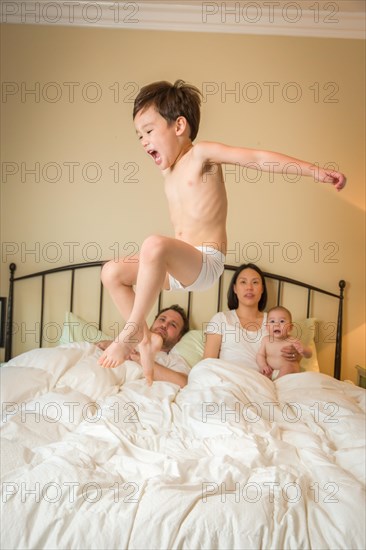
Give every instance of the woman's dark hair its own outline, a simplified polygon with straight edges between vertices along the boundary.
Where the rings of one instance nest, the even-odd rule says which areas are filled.
[[[174,123],[179,116],[184,116],[189,124],[190,130],[190,138],[192,142],[196,137],[198,132],[200,121],[201,92],[196,87],[181,80],[177,80],[174,84],[166,81],[159,81],[142,87],[134,102],[133,115],[133,120],[139,111],[144,110],[153,105],[161,116],[167,120],[168,124]]]
[[[243,270],[247,269],[251,269],[257,272],[261,279],[262,284],[263,288],[263,292],[260,300],[258,306],[259,311],[263,311],[265,309],[267,302],[267,297],[268,297],[265,279],[263,273],[259,267],[251,263],[243,264],[237,268],[234,274],[230,283],[227,296],[228,300],[228,308],[231,310],[237,309],[239,304],[237,296],[234,291],[234,286],[236,283],[238,277]]]

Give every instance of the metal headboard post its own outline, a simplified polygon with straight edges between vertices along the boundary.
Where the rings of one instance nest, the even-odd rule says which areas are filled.
[[[71,271],[71,275],[70,294],[70,307],[69,305],[70,312],[73,312],[74,300],[74,293],[75,275],[75,269],[72,269]]]
[[[43,345],[43,335],[44,317],[44,313],[45,293],[45,275],[42,275],[41,284],[41,309],[40,320],[39,341],[39,345],[41,349]]]
[[[12,342],[13,320],[13,310],[14,288],[14,275],[16,268],[16,263],[11,263],[9,267],[10,272],[9,285],[8,303],[7,312],[6,326],[5,347],[5,361],[9,361],[11,359],[12,349]]]
[[[335,353],[334,370],[334,377],[340,381],[341,367],[342,343],[342,337],[343,315],[343,311],[344,289],[347,283],[343,280],[339,280],[339,288],[340,292],[339,299],[338,315],[337,322],[336,345]]]
[[[279,280],[278,283],[277,300],[277,305],[278,307],[281,303],[281,295],[282,285],[282,281]]]
[[[103,303],[103,291],[104,287],[102,281],[100,284],[100,291],[99,310],[99,314],[98,327],[100,331],[102,328],[102,321]]]

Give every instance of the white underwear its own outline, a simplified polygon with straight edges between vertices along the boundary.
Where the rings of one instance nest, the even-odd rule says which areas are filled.
[[[203,259],[201,272],[195,282],[190,285],[185,287],[178,281],[174,277],[169,274],[169,282],[170,286],[169,290],[183,290],[188,291],[199,290],[203,291],[213,286],[215,282],[219,279],[224,270],[225,256],[218,250],[210,246],[205,246],[201,247],[194,247],[202,253]]]

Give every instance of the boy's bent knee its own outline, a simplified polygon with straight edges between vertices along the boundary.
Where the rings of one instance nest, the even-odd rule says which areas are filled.
[[[119,261],[112,260],[103,265],[101,273],[101,280],[104,286],[108,288],[112,288],[119,285],[132,286],[136,283],[139,262],[137,257],[133,258],[120,259]]]
[[[117,262],[112,260],[103,265],[101,273],[101,277],[102,283],[106,286],[116,283],[121,283],[123,278],[123,263]]]
[[[115,270],[116,272],[115,266],[115,262],[111,261],[109,261],[103,265],[101,272],[101,280],[104,285],[108,284],[115,276]]]
[[[166,249],[167,239],[166,237],[159,235],[151,235],[145,239],[141,247],[141,251],[140,255],[150,259],[160,256],[164,253]]]

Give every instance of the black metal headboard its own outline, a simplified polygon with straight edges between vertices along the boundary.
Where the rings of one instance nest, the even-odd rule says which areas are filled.
[[[14,307],[14,287],[16,282],[38,277],[41,278],[40,320],[39,327],[39,340],[41,348],[42,346],[42,339],[44,312],[45,284],[47,275],[69,271],[71,273],[70,286],[70,311],[73,312],[74,300],[74,290],[75,272],[81,269],[97,267],[102,267],[105,261],[98,261],[78,264],[74,264],[58,267],[43,271],[17,277],[15,277],[16,266],[13,262],[9,267],[10,272],[5,341],[5,361],[11,360],[12,354],[13,319]],[[339,295],[303,282],[279,275],[263,272],[265,278],[277,281],[277,304],[281,304],[281,295],[284,284],[289,284],[301,287],[307,290],[307,294],[306,317],[310,316],[311,299],[312,293],[320,293],[334,298],[338,300],[337,324],[336,335],[334,365],[334,377],[340,380],[341,370],[342,336],[344,291],[346,284],[344,280],[340,280],[338,284],[339,288]],[[99,329],[102,325],[103,297],[103,286],[100,282],[99,293]],[[218,312],[221,307],[223,288],[223,275],[218,285],[217,308]],[[190,318],[192,301],[192,292],[188,292],[187,311],[188,318]],[[235,271],[238,266],[230,265],[225,265],[225,271]],[[159,297],[158,307],[160,310],[161,298],[161,293]]]

